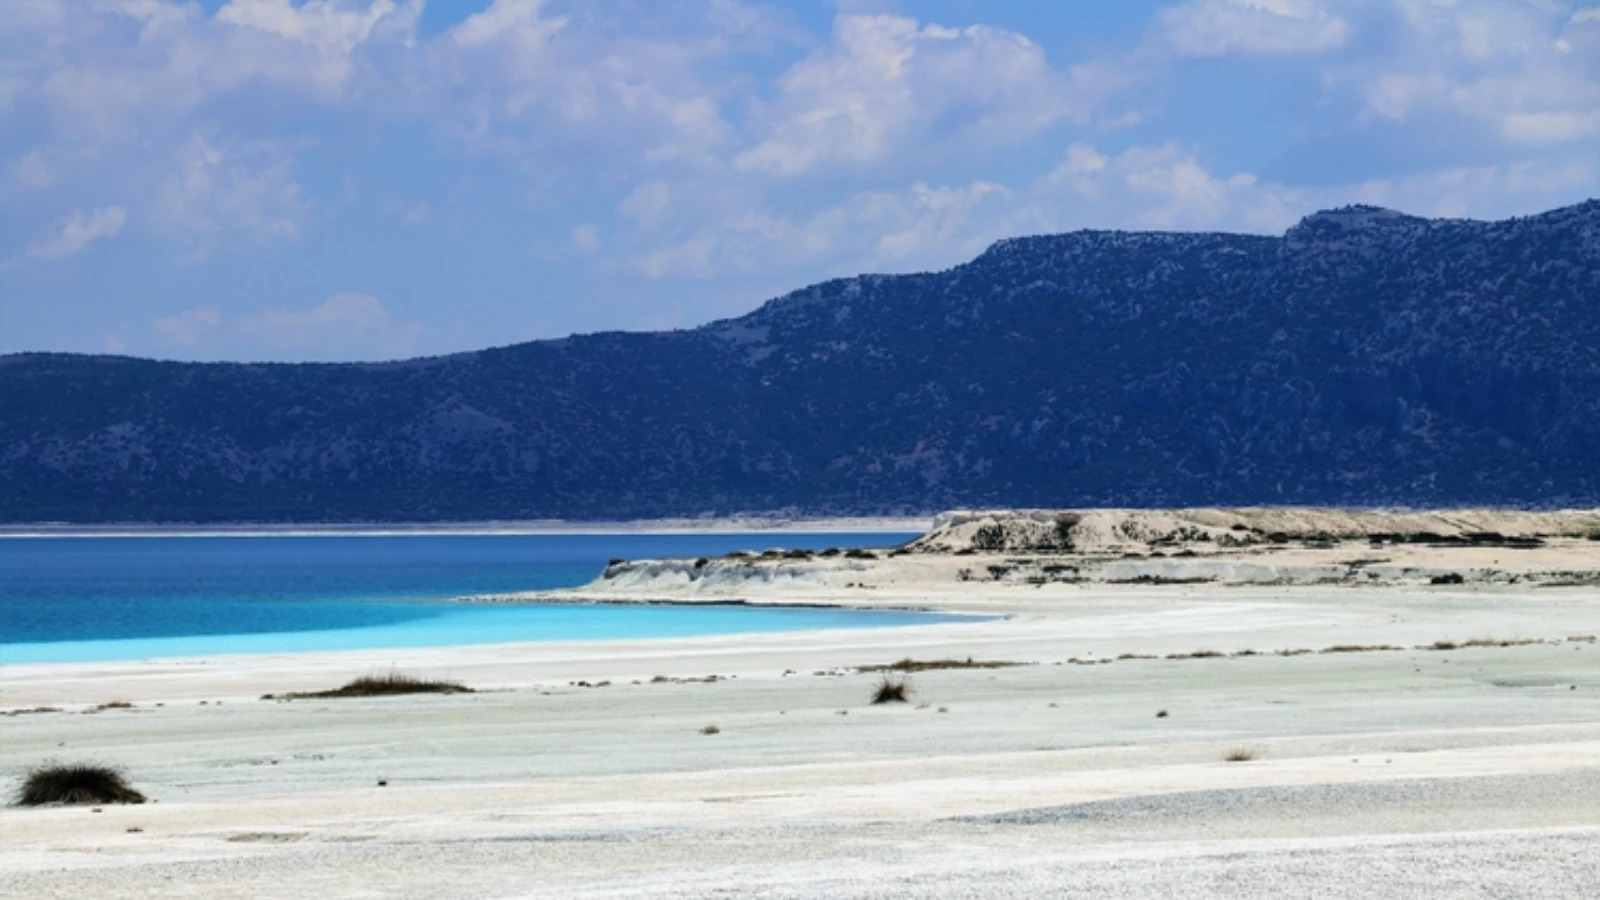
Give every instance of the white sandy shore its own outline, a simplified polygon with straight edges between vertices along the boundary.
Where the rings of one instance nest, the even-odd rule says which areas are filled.
[[[847,588],[790,581],[746,587],[750,600],[848,600],[1001,613],[995,620],[881,630],[0,668],[0,707],[65,709],[0,719],[0,772],[10,777],[47,758],[118,762],[157,803],[134,807],[0,810],[0,896],[35,897],[1169,897],[1600,897],[1600,643],[1600,593],[1590,587],[1347,585],[1302,586],[902,583],[899,588]],[[487,693],[364,700],[260,701],[260,694],[324,688],[388,667],[460,680]],[[855,666],[967,656],[1029,665],[917,673],[913,704],[871,707],[866,700],[878,677]],[[1404,649],[1276,656],[1273,651],[1383,644]],[[1536,642],[1438,651],[1418,647],[1475,639]],[[134,702],[134,710],[83,711],[112,699]],[[1250,762],[1222,761],[1236,747],[1256,755]],[[1193,658],[1195,651],[1265,654]]]

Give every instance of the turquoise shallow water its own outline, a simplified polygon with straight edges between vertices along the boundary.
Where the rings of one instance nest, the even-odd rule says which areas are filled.
[[[597,576],[608,559],[706,555],[771,547],[888,546],[907,540],[908,534],[735,534],[731,535],[556,535],[54,538],[0,538],[0,664],[138,659],[177,656],[456,645],[516,641],[616,639],[893,626],[953,618],[896,612],[730,607],[650,607],[546,605],[471,605],[445,602],[462,595],[577,586]]]

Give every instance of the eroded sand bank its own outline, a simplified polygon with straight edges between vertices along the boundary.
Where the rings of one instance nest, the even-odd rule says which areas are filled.
[[[954,550],[861,562],[849,575],[746,579],[738,599],[902,605],[996,613],[994,620],[884,630],[0,668],[0,707],[62,709],[0,718],[0,770],[8,777],[47,757],[118,762],[157,803],[134,808],[0,810],[0,895],[36,897],[1008,896],[1399,897],[1600,896],[1600,643],[1600,593],[1577,578],[1435,584],[1414,574],[1286,583],[962,580],[958,571],[990,559]],[[275,702],[259,695],[322,688],[389,667],[459,680],[486,692],[469,695]],[[909,704],[873,707],[866,701],[880,675],[857,670],[906,658],[1017,662],[1024,665],[916,672]],[[1576,537],[1556,548],[1398,545],[1464,571],[1479,553],[1558,553],[1562,572],[1594,569],[1597,545]],[[686,580],[676,589],[657,583],[652,598],[729,598]],[[832,560],[767,560],[764,565],[843,567]],[[616,578],[573,597],[617,594]],[[1272,552],[1322,554],[1329,548],[1279,547]],[[85,711],[117,699],[135,708]]]

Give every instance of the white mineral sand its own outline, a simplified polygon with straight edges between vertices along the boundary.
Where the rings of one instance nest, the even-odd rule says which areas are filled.
[[[0,788],[45,759],[118,763],[155,803],[101,808],[0,809],[0,896],[33,898],[642,897],[1597,897],[1600,888],[1600,594],[1594,587],[1402,583],[1115,585],[960,581],[954,573],[982,558],[908,556],[836,572],[743,580],[740,599],[913,606],[994,613],[997,619],[884,630],[0,667],[0,709],[61,708],[0,718]],[[481,694],[271,702],[261,694],[324,688],[389,668],[464,681]],[[917,672],[910,704],[869,706],[879,675],[855,669],[905,658],[1021,662],[1028,665]],[[1577,570],[1593,569],[1600,543],[1550,549]],[[1459,569],[1484,549],[1419,550]],[[1276,654],[1344,645],[1401,649]],[[610,584],[572,595],[629,594]],[[686,581],[673,597],[706,600]],[[1476,647],[1420,650],[1442,640]],[[87,711],[113,700],[135,708]]]

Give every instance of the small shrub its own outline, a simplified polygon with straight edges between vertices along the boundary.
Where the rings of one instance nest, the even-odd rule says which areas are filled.
[[[904,677],[897,679],[885,673],[876,687],[872,696],[871,703],[877,705],[908,702],[908,696],[911,692],[910,680]]]
[[[1237,747],[1229,750],[1224,754],[1223,760],[1231,763],[1251,761],[1256,758],[1256,753],[1253,749],[1246,747]]]
[[[972,546],[979,551],[997,552],[1006,550],[1006,535],[1003,527],[997,524],[980,526],[975,532],[972,539]]]
[[[716,735],[722,733],[719,725],[711,724],[703,727],[700,731],[701,734],[706,735]]]
[[[452,681],[424,679],[400,673],[391,673],[383,675],[359,677],[336,689],[313,692],[299,692],[276,695],[271,694],[263,695],[262,699],[280,699],[284,700],[362,697],[372,697],[428,693],[441,694],[474,693],[473,689]]]
[[[1157,711],[1155,715],[1156,718],[1165,718],[1169,717],[1169,713],[1167,709],[1162,709]]]
[[[1459,573],[1449,573],[1435,576],[1430,579],[1430,585],[1462,585],[1466,582],[1464,576]]]
[[[136,804],[146,802],[145,796],[129,786],[120,770],[112,767],[84,764],[48,765],[29,771],[15,798],[15,804],[23,806],[36,806],[52,804],[87,805],[119,803]]]

